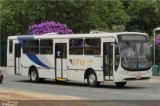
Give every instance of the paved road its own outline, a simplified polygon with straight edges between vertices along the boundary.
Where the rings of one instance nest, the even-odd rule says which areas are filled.
[[[54,94],[62,95],[66,95],[84,98],[84,99],[89,100],[160,100],[160,82],[158,81],[153,81],[133,82],[128,82],[125,88],[117,88],[113,82],[107,82],[102,84],[101,87],[95,88],[87,87],[89,86],[85,83],[77,82],[61,82],[57,83],[51,80],[48,80],[43,83],[37,83],[39,84],[33,83],[32,84],[29,80],[29,77],[19,76],[9,75],[5,73],[5,77],[4,81],[2,85],[0,85],[0,88],[4,88],[15,89],[25,91],[30,91],[39,93]],[[138,102],[133,102],[131,103],[135,105]],[[131,101],[127,101],[124,103],[129,102]],[[156,103],[158,102],[153,102]]]

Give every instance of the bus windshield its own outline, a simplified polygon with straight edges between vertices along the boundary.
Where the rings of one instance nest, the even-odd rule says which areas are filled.
[[[152,64],[151,61],[151,50],[149,42],[147,37],[146,36],[136,35],[136,37],[132,35],[133,36],[128,37],[129,39],[126,39],[127,37],[126,38],[119,37],[119,41],[120,51],[121,58],[122,62],[121,60],[122,67],[130,71],[137,70],[145,70],[150,68]],[[140,39],[137,38],[142,38]]]

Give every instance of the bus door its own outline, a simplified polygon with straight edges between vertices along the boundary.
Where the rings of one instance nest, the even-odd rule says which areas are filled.
[[[15,74],[21,74],[21,44],[19,43],[15,43],[14,50],[14,64]]]
[[[65,43],[56,43],[55,46],[55,67],[56,65],[55,70],[56,79],[61,78],[59,79],[63,78],[61,79],[66,78],[67,78],[67,44]]]
[[[106,80],[113,80],[113,69],[114,71],[113,67],[114,69],[113,64],[114,66],[113,60],[114,56],[113,53],[114,51],[113,46],[114,46],[113,42],[106,42],[104,43],[103,44],[103,64],[104,78]]]

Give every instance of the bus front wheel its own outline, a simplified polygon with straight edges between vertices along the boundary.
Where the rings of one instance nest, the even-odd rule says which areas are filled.
[[[87,77],[87,81],[89,86],[94,87],[100,86],[100,82],[97,81],[97,77],[95,72],[94,71],[90,71]]]
[[[30,80],[35,83],[39,82],[39,77],[37,69],[35,67],[31,69],[30,76]]]
[[[115,82],[116,86],[120,87],[124,87],[125,86],[127,82]]]

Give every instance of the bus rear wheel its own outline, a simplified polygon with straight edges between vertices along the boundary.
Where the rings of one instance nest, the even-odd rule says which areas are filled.
[[[116,86],[120,87],[124,87],[125,86],[127,82],[115,82]]]
[[[39,82],[39,77],[37,69],[34,67],[35,68],[31,68],[30,76],[30,80],[35,83]]]
[[[90,87],[95,87],[100,86],[100,82],[97,81],[97,77],[95,72],[94,71],[90,71],[87,77],[87,82]]]

